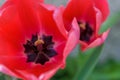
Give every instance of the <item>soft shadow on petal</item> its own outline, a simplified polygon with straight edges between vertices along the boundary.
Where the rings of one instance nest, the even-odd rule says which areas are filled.
[[[95,14],[96,18],[95,21],[96,19],[96,24],[95,27],[96,25],[95,32],[95,37],[99,36],[98,35],[99,30],[102,23],[102,14],[100,10],[94,6],[95,7],[93,7],[96,12],[96,16]]]

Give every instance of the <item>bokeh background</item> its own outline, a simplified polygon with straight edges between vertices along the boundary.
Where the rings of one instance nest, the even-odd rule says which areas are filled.
[[[120,80],[120,26],[119,28],[120,24],[120,17],[118,17],[119,21],[113,25],[110,26],[114,26],[111,29],[110,33],[105,43],[104,48],[101,55],[99,60],[94,70],[87,80]],[[74,67],[77,65],[70,63],[73,61],[70,59],[71,58],[67,59],[67,68],[66,68],[63,70],[59,70],[57,73],[51,80],[72,80],[72,74],[73,76],[75,71]],[[109,17],[116,15],[118,13],[120,13],[120,0],[107,0],[109,1],[110,11],[111,12]],[[66,5],[66,4],[68,0],[45,0],[46,4],[47,3],[53,4],[57,6],[62,5]],[[3,75],[5,74],[0,73],[0,80],[17,80],[16,78],[12,78],[9,76]],[[0,0],[0,5],[2,5],[4,1],[5,0]]]

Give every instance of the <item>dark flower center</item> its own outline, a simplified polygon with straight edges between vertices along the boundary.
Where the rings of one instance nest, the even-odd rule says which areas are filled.
[[[47,36],[43,35],[43,36],[39,38],[37,34],[36,35],[32,35],[32,39],[31,40],[27,40],[27,43],[23,45],[25,49],[24,53],[25,52],[27,56],[27,62],[35,62],[36,64],[39,63],[43,65],[48,61],[50,60],[50,58],[58,54],[57,53],[54,49],[53,46],[54,46],[54,42],[52,40],[52,36]]]
[[[80,40],[82,41],[89,42],[90,41],[92,34],[93,36],[93,31],[90,25],[88,24],[90,23],[84,23],[78,22],[80,29]]]

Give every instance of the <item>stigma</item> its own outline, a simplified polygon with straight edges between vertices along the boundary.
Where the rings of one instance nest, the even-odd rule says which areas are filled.
[[[44,41],[41,39],[37,39],[39,40],[35,41],[34,45],[37,46],[37,45],[44,44]]]

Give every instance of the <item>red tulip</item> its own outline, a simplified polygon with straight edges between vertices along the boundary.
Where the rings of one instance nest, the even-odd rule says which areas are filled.
[[[105,40],[109,32],[109,30],[108,30],[105,32],[101,34],[98,34],[101,24],[105,21],[109,13],[109,9],[107,0],[69,0],[69,2],[66,7],[63,13],[63,17],[65,26],[68,31],[71,29],[71,22],[74,18],[74,16],[77,20],[78,26],[79,24],[80,32],[80,36],[78,36],[79,38],[79,42],[81,46],[81,48],[83,51],[89,48],[92,48],[97,46],[103,43]]]
[[[17,77],[17,78],[21,78],[25,80],[48,80],[51,76],[55,74],[56,71],[60,68],[64,67],[66,58],[67,56],[75,46],[78,42],[79,38],[75,35],[79,36],[79,29],[77,26],[75,18],[72,22],[72,27],[70,31],[68,31],[62,26],[60,25],[63,25],[62,20],[62,19],[58,16],[63,15],[57,11],[59,10],[53,10],[55,9],[53,6],[47,5],[40,3],[40,0],[7,0],[5,4],[0,8],[0,71],[6,74]],[[55,20],[56,22],[57,19],[60,23],[56,24]]]

